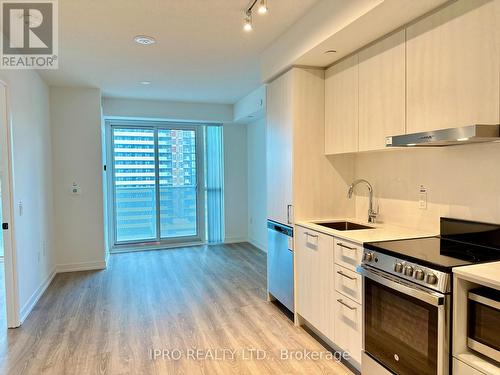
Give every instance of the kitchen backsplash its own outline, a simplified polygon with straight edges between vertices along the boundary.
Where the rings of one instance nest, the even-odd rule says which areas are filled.
[[[500,143],[490,143],[438,148],[401,149],[370,153],[363,153],[355,155],[355,178],[365,178],[374,185],[375,203],[380,209],[379,221],[389,224],[399,225],[422,230],[439,231],[439,218],[443,216],[489,222],[500,223]],[[356,218],[366,220],[368,201],[368,195],[361,187],[356,192]],[[421,184],[427,189],[427,209],[419,209],[419,193]]]

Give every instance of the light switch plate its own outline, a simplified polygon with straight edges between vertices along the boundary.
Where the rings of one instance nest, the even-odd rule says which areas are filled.
[[[422,185],[420,185],[419,192],[419,209],[427,209],[427,188]]]

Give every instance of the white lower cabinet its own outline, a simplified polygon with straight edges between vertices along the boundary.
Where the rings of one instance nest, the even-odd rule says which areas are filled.
[[[352,242],[338,239],[297,225],[295,233],[296,297],[296,312],[325,337],[335,344],[339,349],[348,352],[353,364],[359,368],[361,362],[362,340],[362,277],[354,271],[356,266],[360,264],[363,246]]]
[[[333,305],[334,340],[334,343],[339,346],[342,350],[348,352],[349,356],[359,364],[361,363],[362,341],[362,305],[346,297],[338,292],[334,292]]]
[[[296,232],[296,246],[295,251],[296,273],[296,285],[297,303],[296,312],[315,328],[328,337],[330,336],[330,300],[328,291],[331,289],[331,276],[333,261],[333,237],[301,227],[297,227]]]

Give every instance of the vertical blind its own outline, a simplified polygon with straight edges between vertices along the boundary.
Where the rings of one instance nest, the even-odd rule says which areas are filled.
[[[223,201],[224,186],[223,181],[223,141],[222,126],[212,126],[210,125],[205,127],[205,170],[206,212],[206,224],[207,242],[212,244],[223,242],[224,233],[223,218],[223,214],[224,210]]]

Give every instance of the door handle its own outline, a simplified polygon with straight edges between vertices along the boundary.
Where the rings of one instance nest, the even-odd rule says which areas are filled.
[[[357,308],[355,307],[353,307],[346,303],[341,299],[337,299],[337,303],[338,302],[344,306],[351,310],[357,310]]]
[[[356,248],[350,247],[344,244],[339,242],[337,245],[343,248],[354,251],[358,249]]]
[[[378,284],[382,285],[388,288],[420,300],[428,304],[439,307],[444,305],[445,300],[445,296],[439,293],[431,291],[427,291],[422,288],[416,287],[409,282],[405,281],[401,281],[394,278],[385,276],[379,271],[374,270],[362,265],[357,267],[357,272],[366,278],[367,278]]]
[[[287,205],[287,222],[288,224],[292,224],[291,217],[291,211],[292,205],[288,204],[290,205]]]
[[[338,274],[350,280],[356,280],[356,277],[353,277],[346,274],[341,271],[337,271],[337,275]]]

